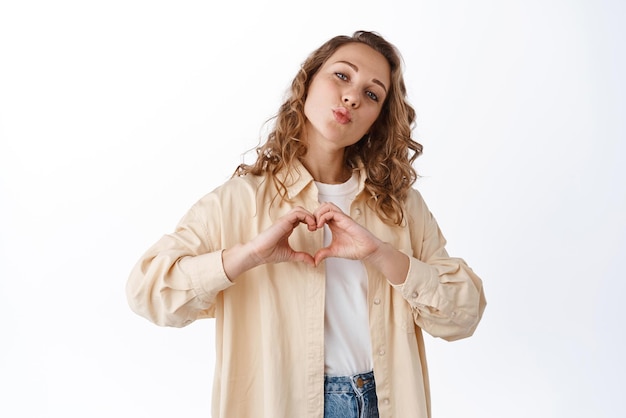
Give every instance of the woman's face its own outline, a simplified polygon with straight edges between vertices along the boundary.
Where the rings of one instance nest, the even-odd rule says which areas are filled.
[[[306,136],[309,147],[318,145],[328,147],[335,150],[342,149],[355,143],[366,134],[379,115],[390,86],[390,65],[384,56],[367,45],[360,43],[349,43],[337,49],[326,61],[314,76],[309,87],[304,106],[304,113],[306,117]]]

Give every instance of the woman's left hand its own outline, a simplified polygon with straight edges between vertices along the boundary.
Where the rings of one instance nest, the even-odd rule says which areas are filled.
[[[317,221],[317,229],[321,228],[326,224],[329,228],[332,234],[332,239],[330,245],[317,251],[314,257],[316,266],[327,257],[335,257],[358,260],[361,260],[376,252],[382,243],[378,238],[343,212],[336,205],[327,202],[322,204],[314,213],[315,218]]]

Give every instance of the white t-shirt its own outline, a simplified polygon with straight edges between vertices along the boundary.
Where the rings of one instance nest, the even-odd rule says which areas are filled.
[[[371,371],[373,367],[367,303],[367,273],[361,261],[338,258],[329,258],[325,260],[326,276],[325,327],[325,374],[332,376],[344,376]],[[356,195],[358,188],[358,179],[356,172],[348,181],[342,184],[325,184],[316,182],[319,193],[319,202],[332,202],[345,213],[350,214],[350,206]],[[324,226],[324,246],[330,245],[331,233],[329,227]]]

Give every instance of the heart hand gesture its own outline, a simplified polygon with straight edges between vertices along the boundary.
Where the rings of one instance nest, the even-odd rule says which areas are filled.
[[[224,271],[232,280],[245,271],[262,264],[286,262],[302,262],[312,266],[317,266],[327,257],[334,257],[365,261],[370,263],[394,282],[402,283],[408,270],[408,258],[390,245],[381,241],[365,228],[356,222],[332,203],[323,203],[313,214],[302,207],[296,207],[281,217],[270,227],[246,244],[240,244],[222,252]],[[332,234],[331,244],[319,250],[313,255],[292,249],[288,240],[294,229],[301,224],[305,224],[312,233],[327,224]]]

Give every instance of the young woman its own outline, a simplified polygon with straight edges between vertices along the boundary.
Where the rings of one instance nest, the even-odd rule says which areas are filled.
[[[174,233],[164,236],[142,256],[130,275],[126,291],[132,310],[160,325],[182,327],[198,319],[212,317],[216,320],[216,361],[212,407],[213,417],[343,417],[430,417],[430,397],[422,330],[450,341],[472,335],[486,306],[481,281],[462,260],[448,256],[442,234],[419,193],[411,187],[417,178],[411,162],[421,153],[421,146],[410,138],[415,112],[407,102],[400,57],[395,47],[375,33],[360,31],[350,36],[338,36],[328,41],[307,58],[291,85],[291,95],[280,108],[273,127],[254,164],[239,166],[233,178],[198,201],[181,220]]]

